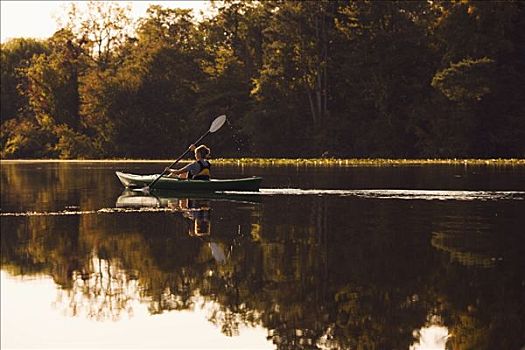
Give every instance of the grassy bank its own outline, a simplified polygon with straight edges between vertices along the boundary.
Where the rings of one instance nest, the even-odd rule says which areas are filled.
[[[525,159],[394,159],[372,158],[345,159],[323,158],[308,159],[268,158],[221,158],[219,159],[213,159],[213,163],[221,165],[244,165],[267,166],[410,166],[439,165],[494,166],[525,166]],[[75,163],[79,162],[92,163],[112,163],[116,162],[123,163],[169,163],[173,160],[167,159],[157,159],[153,160],[139,159],[109,159],[87,160],[70,160],[48,159],[14,160],[6,160],[2,159],[1,162],[6,164],[13,163],[61,162],[68,163]]]
[[[285,166],[297,165],[306,166],[405,166],[428,165],[519,165],[525,165],[525,159],[393,159],[371,158],[347,159],[320,158],[314,159],[295,159],[273,158],[243,158],[239,159],[221,159],[217,161],[222,164],[244,164],[276,166],[280,165]]]

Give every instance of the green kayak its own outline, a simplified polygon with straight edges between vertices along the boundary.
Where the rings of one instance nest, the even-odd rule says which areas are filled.
[[[200,180],[182,180],[163,176],[155,183],[154,188],[157,189],[174,190],[184,192],[191,192],[198,191],[203,192],[226,191],[259,191],[260,186],[262,181],[262,177],[255,177],[235,179],[222,179]],[[141,175],[118,172],[115,173],[123,185],[128,188],[140,188],[148,186],[151,182],[157,178],[160,174],[145,175]]]

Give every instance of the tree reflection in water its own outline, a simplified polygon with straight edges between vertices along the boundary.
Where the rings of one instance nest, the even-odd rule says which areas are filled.
[[[71,289],[60,289],[58,299],[56,305],[63,310],[66,315],[71,316],[83,316],[100,321],[108,320],[117,321],[124,315],[131,317],[133,316],[133,305],[141,301],[139,286],[137,277],[130,274],[124,269],[118,259],[102,259],[94,252],[91,260],[91,264],[82,270],[74,270],[72,273],[72,285]]]
[[[463,212],[450,203],[420,203],[415,208],[412,202],[313,197],[306,200],[292,197],[259,199],[235,198],[180,198],[160,196],[143,202],[151,203],[150,210],[117,208],[96,214],[62,217],[2,217],[2,267],[16,274],[46,272],[62,287],[56,306],[72,316],[84,315],[97,320],[115,320],[133,316],[133,307],[138,303],[148,303],[151,315],[176,310],[205,309],[211,322],[229,336],[237,335],[241,327],[260,325],[268,329],[268,336],[279,349],[342,349],[355,348],[378,349],[420,349],[428,336],[437,336],[437,341],[459,349],[519,348],[524,342],[523,245],[515,228],[504,217],[490,217],[491,223],[479,220],[480,215],[472,204],[462,204]],[[515,207],[509,206],[504,213],[518,217]],[[507,235],[496,235],[493,227],[499,227]],[[454,226],[452,217],[467,224]],[[428,316],[440,316],[437,322]]]

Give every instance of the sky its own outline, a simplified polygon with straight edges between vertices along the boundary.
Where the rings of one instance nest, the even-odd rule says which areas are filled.
[[[15,1],[0,0],[0,25],[1,43],[5,42],[11,38],[23,37],[44,39],[50,37],[58,29],[56,19],[65,13],[66,6],[73,1]],[[132,7],[132,15],[136,18],[143,16],[146,12],[147,8],[152,4],[158,4],[164,7],[172,7],[193,8],[196,16],[200,10],[206,10],[209,5],[208,1],[187,1],[177,0],[175,1],[118,1],[125,5],[130,4]],[[86,1],[74,1],[81,4]]]

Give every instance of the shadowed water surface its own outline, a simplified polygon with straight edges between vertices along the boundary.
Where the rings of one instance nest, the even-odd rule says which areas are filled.
[[[2,348],[22,347],[67,348],[347,349],[357,348],[372,349],[520,349],[525,343],[525,168],[484,166],[362,167],[256,167],[214,166],[215,177],[264,176],[263,187],[259,193],[227,193],[180,198],[176,193],[156,192],[151,196],[125,191],[113,173],[118,170],[140,173],[155,173],[166,164],[116,163],[2,163],[1,179],[1,302]]]

